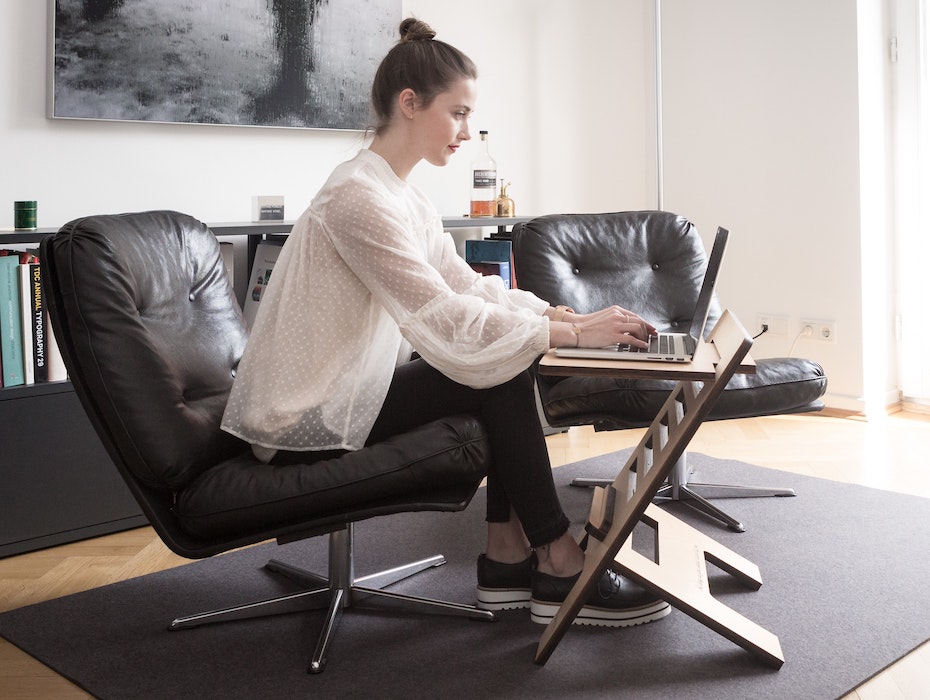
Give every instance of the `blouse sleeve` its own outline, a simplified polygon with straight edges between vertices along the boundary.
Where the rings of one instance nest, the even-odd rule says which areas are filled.
[[[542,314],[547,304],[526,293],[510,294],[500,281],[481,277],[462,261],[461,265],[447,256],[448,244],[444,243],[438,267],[429,261],[429,238],[414,231],[404,212],[371,192],[360,189],[332,199],[326,213],[326,231],[340,256],[397,323],[403,335],[426,361],[455,381],[476,388],[493,386],[509,380],[525,369],[549,347],[548,319]]]

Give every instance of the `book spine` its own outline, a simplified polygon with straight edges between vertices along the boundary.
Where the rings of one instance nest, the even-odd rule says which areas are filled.
[[[47,332],[48,321],[41,284],[41,266],[37,263],[29,264],[30,272],[28,279],[30,293],[29,298],[29,311],[33,341],[33,353],[34,379],[36,383],[40,383],[49,381],[48,373]]]
[[[34,344],[34,332],[32,322],[32,298],[31,263],[22,263],[18,266],[21,339],[24,374],[24,384],[35,384]]]
[[[0,356],[2,356],[2,369],[4,386],[15,386],[24,384],[24,369],[22,351],[21,301],[19,287],[19,258],[15,255],[0,256]]]

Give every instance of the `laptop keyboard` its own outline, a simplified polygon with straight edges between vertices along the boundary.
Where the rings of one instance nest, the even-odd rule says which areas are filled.
[[[671,354],[675,352],[675,338],[672,334],[660,333],[658,335],[650,337],[649,346],[644,348],[628,345],[619,345],[618,350],[638,353],[661,354]]]
[[[681,337],[678,333],[661,333],[649,337],[649,347],[644,348],[636,347],[632,345],[617,345],[617,351],[624,352],[647,353],[651,355],[675,355],[681,353],[683,348],[678,345],[678,342]]]

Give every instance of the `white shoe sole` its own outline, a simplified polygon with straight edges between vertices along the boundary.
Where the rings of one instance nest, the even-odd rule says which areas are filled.
[[[479,586],[477,590],[477,608],[484,610],[500,610],[523,609],[529,608],[531,603],[530,599],[531,595],[529,589],[485,589]]]
[[[615,627],[631,627],[655,621],[667,616],[671,612],[671,607],[666,601],[658,600],[636,608],[628,608],[620,610],[590,606],[584,606],[573,620],[573,624],[580,625]],[[531,600],[530,607],[532,621],[541,624],[549,624],[558,612],[561,604]]]

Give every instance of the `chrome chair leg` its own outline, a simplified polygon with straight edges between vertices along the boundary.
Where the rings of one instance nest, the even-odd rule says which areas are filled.
[[[336,588],[333,592],[323,627],[320,634],[317,645],[310,662],[308,672],[312,674],[321,673],[325,668],[327,659],[326,653],[335,631],[337,624],[341,618],[342,612],[345,606],[345,598],[344,591]]]
[[[740,533],[746,530],[742,523],[708,501],[709,498],[746,498],[769,497],[790,497],[796,495],[795,490],[788,488],[764,487],[754,487],[697,483],[689,482],[691,471],[687,465],[687,453],[685,451],[676,463],[669,476],[667,483],[658,490],[654,498],[655,502],[678,501],[720,521],[730,529]],[[571,486],[592,488],[598,486],[606,486],[613,483],[613,479],[605,479],[578,477],[571,482]]]
[[[494,621],[494,613],[473,606],[387,591],[383,588],[427,569],[446,564],[445,557],[437,555],[355,579],[353,549],[354,527],[350,522],[345,528],[330,533],[328,573],[327,577],[277,560],[270,560],[264,567],[269,571],[283,576],[308,589],[296,593],[238,606],[177,618],[168,627],[172,631],[192,628],[206,624],[261,617],[328,607],[322,628],[308,668],[309,673],[320,673],[325,669],[327,653],[344,610],[359,598],[368,596],[386,598],[416,607],[438,610],[450,614],[488,621]]]
[[[177,618],[170,623],[168,629],[174,631],[193,628],[207,624],[249,619],[287,613],[300,612],[319,608],[327,603],[330,591],[328,586],[241,605]]]

